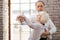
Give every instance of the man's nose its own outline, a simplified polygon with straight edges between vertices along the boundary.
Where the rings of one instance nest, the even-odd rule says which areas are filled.
[[[42,7],[39,7],[40,10]]]

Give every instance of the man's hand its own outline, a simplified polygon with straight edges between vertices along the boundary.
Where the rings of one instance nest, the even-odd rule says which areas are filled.
[[[25,18],[22,16],[18,16],[17,19],[18,20],[21,22],[25,21]]]
[[[50,31],[49,33],[45,28],[44,30],[46,31],[41,34],[45,36],[50,35]]]
[[[44,32],[41,34],[45,36],[50,35],[50,32]]]

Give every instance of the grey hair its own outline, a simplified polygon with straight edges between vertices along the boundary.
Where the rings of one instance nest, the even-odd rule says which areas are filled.
[[[44,24],[47,23],[48,19],[49,21],[49,17],[48,13],[44,12],[40,12],[39,14],[41,15],[41,21],[40,22]]]
[[[45,3],[42,1],[37,1],[35,4],[35,6],[38,2],[42,2],[45,7]]]

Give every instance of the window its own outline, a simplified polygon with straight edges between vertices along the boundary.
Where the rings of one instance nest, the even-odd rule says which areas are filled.
[[[20,27],[16,27],[18,28],[14,27],[14,24],[13,24],[16,19],[16,17],[22,13],[22,15],[25,14],[28,18],[30,16],[31,12],[30,10],[35,10],[35,2],[39,0],[11,0],[11,5],[10,10],[11,8],[10,12],[11,10],[10,14],[11,12],[10,20],[11,18],[11,40],[28,40],[30,34],[32,29],[31,29],[26,25],[20,25]]]

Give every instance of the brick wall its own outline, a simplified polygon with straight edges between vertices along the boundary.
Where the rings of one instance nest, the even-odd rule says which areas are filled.
[[[3,40],[8,40],[9,39],[8,35],[9,37],[9,33],[8,30],[9,32],[8,27],[9,27],[8,24],[8,0],[3,0]]]
[[[3,40],[3,20],[2,18],[3,16],[2,17],[3,13],[2,15],[3,10],[2,12],[3,4],[3,0],[0,0],[0,40]]]
[[[57,30],[56,34],[53,35],[53,39],[51,40],[60,40],[60,0],[42,0],[40,1],[44,1],[46,5],[45,8],[45,12],[46,10],[49,14],[52,20],[57,28]]]
[[[3,20],[2,22],[3,18],[2,20],[3,15],[2,17],[3,13],[2,15],[3,10],[2,12],[3,4],[3,0],[0,0],[0,40],[3,40]]]

